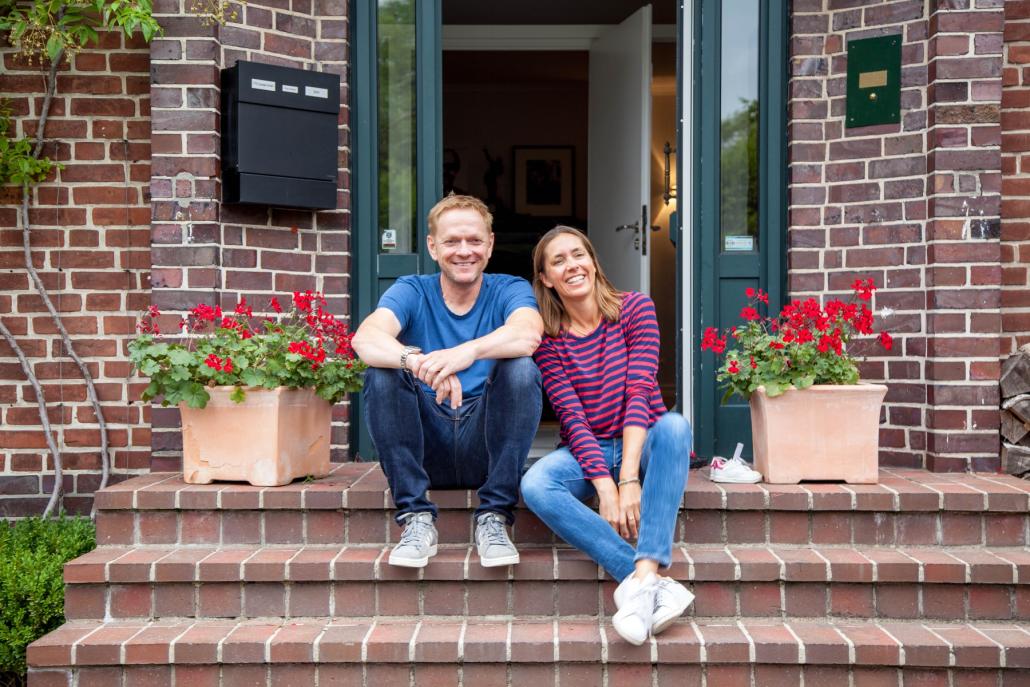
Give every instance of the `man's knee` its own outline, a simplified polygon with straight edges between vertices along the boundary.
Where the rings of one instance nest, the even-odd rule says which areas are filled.
[[[405,373],[398,369],[381,368],[369,367],[365,372],[363,391],[365,398],[396,390],[403,386],[405,383],[403,376]]]
[[[494,383],[503,382],[508,386],[515,389],[524,390],[541,389],[541,375],[537,366],[530,356],[497,360],[497,367],[494,378]]]

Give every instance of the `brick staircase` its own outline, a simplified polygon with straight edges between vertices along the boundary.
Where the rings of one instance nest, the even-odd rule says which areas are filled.
[[[640,685],[773,686],[838,684],[844,687],[1026,687],[1030,680],[1030,482],[994,475],[958,475],[884,469],[880,485],[716,485],[694,472],[680,514],[672,575],[688,582],[698,596],[687,617],[642,648],[628,646],[610,628],[612,583],[583,555],[555,542],[549,530],[523,509],[513,532],[523,554],[519,567],[483,570],[471,543],[474,492],[435,492],[443,548],[423,571],[392,568],[384,559],[396,535],[385,479],[375,464],[341,464],[327,479],[270,489],[231,484],[188,486],[175,474],[155,473],[123,482],[98,494],[98,549],[65,566],[67,624],[29,647],[30,687],[125,687],[178,684],[193,687],[248,685],[534,685]]]

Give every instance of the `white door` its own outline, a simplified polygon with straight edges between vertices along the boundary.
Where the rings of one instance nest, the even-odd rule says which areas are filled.
[[[600,261],[607,275],[618,289],[649,292],[648,245],[650,238],[650,173],[649,158],[651,130],[651,41],[652,13],[650,5],[646,5],[618,25],[607,30],[595,40],[590,50],[589,67],[588,179],[588,233],[598,252]]]

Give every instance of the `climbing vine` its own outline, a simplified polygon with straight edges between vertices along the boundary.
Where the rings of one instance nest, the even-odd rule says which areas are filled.
[[[6,103],[0,103],[0,186],[14,186],[20,189],[20,204],[17,210],[17,222],[22,234],[24,266],[58,333],[66,355],[73,360],[86,384],[87,394],[100,430],[101,488],[107,485],[110,469],[107,428],[91,372],[76,351],[74,344],[32,260],[31,251],[32,228],[30,213],[33,187],[47,178],[59,165],[44,155],[47,122],[57,85],[57,73],[62,63],[80,52],[96,45],[101,33],[117,31],[129,38],[140,35],[147,41],[161,34],[161,27],[154,17],[151,0],[0,0],[0,33],[27,64],[40,66],[44,76],[44,96],[33,136],[15,137],[11,107]],[[43,516],[55,515],[62,509],[62,461],[48,417],[47,404],[42,387],[23,350],[0,316],[0,336],[13,351],[36,396],[40,420],[55,470],[54,486]],[[194,0],[188,9],[206,22],[223,24],[235,16],[227,0]]]

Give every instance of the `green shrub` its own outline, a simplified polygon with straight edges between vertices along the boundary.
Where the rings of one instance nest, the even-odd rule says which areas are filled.
[[[95,548],[95,527],[88,518],[64,518],[56,519],[28,518],[12,524],[0,520],[0,682],[17,681],[26,673],[25,651],[28,644],[64,623],[63,604],[64,600],[63,569],[64,563]]]

